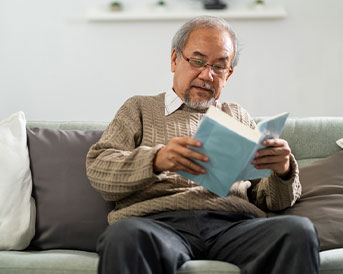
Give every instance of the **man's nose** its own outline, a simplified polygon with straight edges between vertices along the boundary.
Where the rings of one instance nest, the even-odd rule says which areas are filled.
[[[210,81],[212,82],[213,80],[213,74],[212,67],[210,65],[206,65],[206,67],[199,73],[198,78],[203,80]]]

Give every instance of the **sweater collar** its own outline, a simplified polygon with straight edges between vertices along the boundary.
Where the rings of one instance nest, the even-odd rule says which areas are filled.
[[[165,95],[165,116],[167,116],[171,114],[180,108],[184,103],[180,97],[176,94],[172,88],[170,89],[168,89]],[[221,102],[218,100],[217,99],[214,103],[214,104],[217,108],[221,109]]]

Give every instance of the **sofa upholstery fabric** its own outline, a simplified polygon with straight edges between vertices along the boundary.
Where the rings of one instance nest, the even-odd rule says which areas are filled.
[[[71,250],[49,250],[40,252],[32,251],[0,251],[0,274],[87,274],[97,274],[98,257],[96,253],[90,252]],[[178,270],[177,274],[240,274],[239,270],[237,266],[224,262],[201,260],[188,261]],[[343,274],[343,249],[335,249],[321,252],[320,257],[321,263],[320,274]]]
[[[29,151],[30,155],[33,184],[33,196],[36,201],[37,210],[36,233],[30,247],[38,250],[62,248],[95,251],[97,238],[105,229],[107,225],[107,213],[114,208],[114,203],[104,201],[100,194],[92,188],[86,174],[85,159],[90,146],[100,138],[102,131],[94,130],[85,131],[75,130],[65,130],[41,128],[27,129]]]
[[[340,150],[336,143],[336,140],[342,138],[343,126],[343,118],[335,117],[319,117],[317,118],[290,118],[287,122],[282,137],[288,141],[297,160],[301,167],[307,166],[315,161],[332,155]],[[96,253],[72,250],[50,250],[48,251],[35,252],[29,251],[22,252],[6,251],[0,251],[0,274],[12,274],[16,273],[25,274],[41,273],[52,274],[66,274],[79,273],[78,269],[87,274],[90,273],[96,274],[98,258]],[[190,261],[183,265],[179,270],[179,274],[217,274],[229,273],[228,268],[234,274],[236,270],[235,266],[226,263],[213,261]],[[339,274],[343,273],[343,248],[334,249],[320,252],[321,261],[320,274]],[[46,122],[34,122],[28,123],[28,127],[48,127],[57,129],[70,130],[102,130],[107,126],[107,122]]]
[[[336,248],[343,248],[343,151],[339,151],[331,156],[317,161],[309,166],[300,168],[299,174],[302,187],[302,195],[299,201],[291,208],[281,211],[276,215],[295,215],[307,217],[311,220],[317,229],[320,241],[321,250],[326,250]],[[269,216],[275,215],[275,213],[270,213]]]
[[[23,112],[16,112],[6,119],[0,121],[0,250],[18,250],[25,249],[30,243],[35,233],[35,219],[36,211],[35,204],[31,196],[32,186],[32,180],[31,176],[29,155],[27,147],[26,126],[26,120]]]

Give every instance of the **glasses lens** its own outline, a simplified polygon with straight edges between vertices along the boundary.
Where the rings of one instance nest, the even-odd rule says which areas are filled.
[[[221,75],[225,73],[226,69],[225,67],[218,65],[213,65],[212,68],[215,73],[219,75]]]
[[[195,59],[191,58],[190,60],[189,58],[189,62],[192,67],[197,68],[201,68],[205,66],[205,62],[202,61],[198,59]]]
[[[193,68],[200,69],[205,68],[207,65],[207,63],[199,59],[191,58],[188,59],[184,57],[189,63]],[[215,64],[214,65],[210,65],[213,72],[215,74],[219,76],[221,76],[225,74],[227,70],[228,69],[224,66]]]

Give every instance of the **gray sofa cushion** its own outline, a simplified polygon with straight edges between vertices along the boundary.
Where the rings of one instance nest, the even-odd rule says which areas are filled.
[[[96,253],[82,251],[68,250],[50,250],[48,251],[33,252],[11,251],[0,251],[0,274],[86,274],[97,274],[98,257]],[[225,262],[201,260],[187,261],[177,272],[177,274],[236,274],[240,273],[239,269],[234,265]],[[337,249],[320,252],[320,259],[321,263],[320,270],[320,274],[339,274],[343,273],[343,249]]]
[[[300,169],[300,180],[303,188],[301,199],[292,207],[280,212],[281,215],[296,215],[309,217],[316,227],[319,235],[321,250],[325,250],[343,247],[343,150],[331,156],[321,160],[317,161],[311,165]]]
[[[86,174],[85,159],[90,146],[96,142],[101,137],[102,131],[91,131],[63,130],[40,128],[27,129],[28,142],[33,182],[33,196],[36,201],[37,212],[36,233],[30,247],[36,249],[51,249],[62,248],[94,251],[97,238],[107,226],[107,214],[114,207],[113,203],[105,202],[99,193],[92,188]]]
[[[92,252],[69,250],[48,250],[46,251],[9,251],[11,252],[0,251],[0,274],[97,274],[98,256],[96,253]]]

